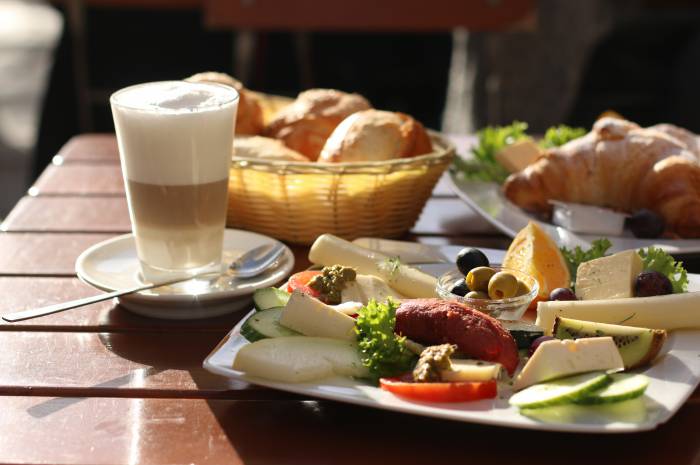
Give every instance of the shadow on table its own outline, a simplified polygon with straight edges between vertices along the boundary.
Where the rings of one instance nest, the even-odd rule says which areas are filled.
[[[384,464],[473,463],[496,463],[581,464],[590,465],[591,461],[603,463],[628,463],[631,456],[643,459],[640,463],[692,463],[700,451],[700,442],[689,439],[695,436],[697,416],[700,412],[700,405],[686,405],[671,421],[652,432],[633,434],[571,434],[509,429],[433,419],[326,401],[278,401],[225,403],[210,401],[210,406],[233,447],[243,463],[336,464],[380,463]]]

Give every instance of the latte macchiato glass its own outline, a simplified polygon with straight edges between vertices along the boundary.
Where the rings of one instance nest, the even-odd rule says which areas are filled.
[[[110,100],[118,143],[131,221],[143,277],[149,281],[158,281],[218,269],[221,264],[227,201],[227,190],[238,95],[234,89],[216,84],[190,83],[182,80],[141,84],[123,89],[113,94]]]

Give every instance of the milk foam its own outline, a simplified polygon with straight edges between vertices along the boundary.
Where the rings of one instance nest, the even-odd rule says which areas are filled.
[[[145,84],[131,87],[115,93],[111,99],[113,114],[124,174],[127,179],[143,183],[165,185],[190,185],[219,181],[227,178],[232,150],[233,130],[238,101],[236,90],[224,86],[178,81]]]

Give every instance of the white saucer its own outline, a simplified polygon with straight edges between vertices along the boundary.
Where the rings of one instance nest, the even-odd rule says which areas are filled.
[[[124,296],[118,299],[120,305],[135,313],[150,317],[170,319],[193,319],[213,317],[243,309],[249,306],[252,293],[257,289],[274,285],[279,282],[290,273],[294,265],[294,257],[290,249],[285,246],[285,251],[274,267],[257,277],[231,280],[228,276],[208,279],[201,278],[169,286],[165,286]],[[143,284],[140,275],[140,266],[137,256],[133,234],[127,234],[97,244],[84,251],[76,260],[76,272],[81,280],[101,290],[110,291],[129,288]],[[244,252],[261,245],[279,243],[274,239],[260,234],[239,230],[225,229],[223,263],[230,263]]]

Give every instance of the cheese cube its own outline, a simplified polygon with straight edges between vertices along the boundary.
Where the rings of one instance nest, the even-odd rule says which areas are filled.
[[[624,364],[612,337],[606,337],[585,338],[574,340],[552,340],[541,343],[515,380],[514,389],[519,390],[534,384],[558,378],[586,372],[602,370],[620,370],[624,369]]]
[[[634,296],[633,290],[634,282],[637,276],[643,269],[643,263],[636,250],[629,250],[612,255],[592,260],[581,264],[577,270],[576,287],[576,296],[582,300],[593,300],[626,298]]]
[[[520,171],[535,161],[541,154],[540,148],[531,139],[524,139],[507,146],[503,149],[495,154],[496,161],[509,171],[510,173],[514,173]]]
[[[316,336],[351,341],[356,341],[355,320],[349,316],[338,311],[334,308],[302,292],[294,291],[282,312],[279,321],[281,325],[299,332],[307,336]]]

